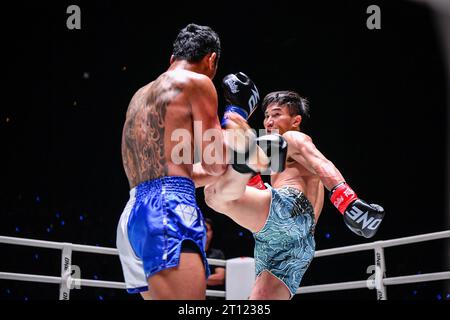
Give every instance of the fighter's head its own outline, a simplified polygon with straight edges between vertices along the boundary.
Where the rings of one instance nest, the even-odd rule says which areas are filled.
[[[220,57],[221,45],[218,34],[208,26],[202,26],[191,23],[181,30],[178,35],[173,44],[173,52],[171,58],[171,63],[178,60],[185,60],[191,63],[198,64],[202,73],[213,79],[217,70],[218,61]]]
[[[300,125],[303,119],[309,117],[309,106],[308,101],[297,93],[292,91],[276,91],[278,92],[273,92],[266,95],[262,103],[262,108],[265,115],[264,122],[264,126],[267,132],[270,133],[274,130],[278,130],[280,134],[284,133],[291,130],[300,130]]]

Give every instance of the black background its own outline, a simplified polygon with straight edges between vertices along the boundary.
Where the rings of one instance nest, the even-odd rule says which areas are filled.
[[[222,39],[222,56],[215,82],[218,89],[222,77],[231,72],[244,71],[255,81],[262,96],[274,90],[295,90],[310,100],[312,118],[304,122],[303,131],[311,136],[317,147],[334,163],[361,198],[382,205],[387,213],[379,232],[370,242],[445,230],[446,178],[445,146],[448,127],[446,121],[446,81],[443,51],[428,8],[406,1],[348,1],[299,3],[279,1],[269,2],[213,2],[155,3],[148,1],[97,1],[19,2],[2,8],[3,89],[0,122],[3,164],[0,168],[2,185],[0,235],[114,247],[117,222],[128,197],[128,184],[122,167],[120,145],[122,128],[128,103],[134,92],[167,69],[173,42],[178,31],[190,22],[212,26]],[[387,277],[444,271],[444,241],[431,242],[386,249]],[[367,269],[373,262],[373,253],[365,252],[315,259],[301,283],[307,285],[367,279],[371,274]],[[60,257],[57,251],[0,245],[0,271],[60,275]],[[254,255],[252,234],[204,205],[202,189],[197,191],[203,214],[215,220],[216,227],[213,245],[223,250],[227,258]],[[341,215],[326,201],[316,231],[317,250],[369,242],[350,232],[343,223]],[[119,260],[115,257],[74,253],[74,264],[80,265],[84,279],[123,281]],[[0,299],[36,300],[58,298],[58,285],[22,283],[0,280]],[[445,300],[450,298],[441,281],[388,287],[388,298]],[[85,288],[72,291],[71,299],[140,299],[119,290]],[[351,290],[298,296],[294,299],[375,299],[375,292],[367,290]],[[381,7],[381,30],[368,30],[366,7],[375,3]],[[68,30],[66,9],[72,3],[81,7],[81,30]],[[249,122],[254,128],[262,128],[262,112],[258,111]]]

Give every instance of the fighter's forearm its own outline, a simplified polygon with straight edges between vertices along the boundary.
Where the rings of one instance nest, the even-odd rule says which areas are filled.
[[[224,274],[220,274],[216,273],[210,275],[207,280],[207,285],[214,286],[219,285],[223,285],[225,281],[224,280]]]
[[[208,278],[207,281],[207,285],[212,285],[212,286],[216,285],[220,285],[224,284],[225,274],[225,269],[223,268],[218,268],[220,267],[216,268],[215,273],[211,274]]]
[[[224,284],[224,280],[212,279],[208,278],[206,284],[209,286],[215,286],[222,285]]]
[[[338,184],[345,181],[340,171],[336,168],[332,162],[326,159],[322,159],[311,165],[316,174],[318,175],[324,185],[329,191]]]

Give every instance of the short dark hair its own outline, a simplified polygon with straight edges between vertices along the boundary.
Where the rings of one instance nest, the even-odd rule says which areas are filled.
[[[181,30],[177,36],[173,44],[173,52],[172,54],[175,60],[186,60],[190,62],[198,62],[208,54],[214,52],[217,54],[217,59],[219,59],[221,50],[221,43],[218,34],[208,26],[202,26],[191,23]]]
[[[294,116],[299,114],[303,118],[309,118],[309,103],[307,99],[301,96],[297,93],[293,91],[277,91],[267,94],[263,100],[262,105],[263,112],[265,112],[266,108],[271,104],[275,103],[281,106],[283,105],[288,107],[290,115]]]

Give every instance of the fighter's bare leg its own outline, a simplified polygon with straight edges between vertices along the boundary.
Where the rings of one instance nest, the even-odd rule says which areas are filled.
[[[180,256],[180,262],[177,267],[166,269],[157,273],[148,279],[148,283],[150,290],[140,295],[145,299],[166,300],[204,300],[206,292],[206,282],[205,271],[202,259],[198,253],[188,252],[182,252]]]
[[[231,201],[236,200],[243,196],[246,189],[246,185],[252,176],[251,174],[243,174],[237,172],[229,165],[224,175],[217,179],[215,183],[205,186],[205,197],[207,194],[209,200],[216,200],[220,200],[220,202],[227,202]],[[217,198],[214,196],[218,196],[220,198]],[[213,199],[210,199],[210,197],[214,197]]]
[[[289,290],[283,282],[268,271],[263,271],[257,278],[249,298],[251,300],[287,300],[291,298],[291,295]]]
[[[141,294],[141,295],[144,300],[152,300],[151,292],[150,291],[147,291],[139,293]]]
[[[268,216],[271,200],[271,190],[261,190],[245,186],[252,175],[238,173],[230,166],[225,174],[214,184],[205,187],[204,191],[206,204],[216,211],[226,215],[243,227],[253,232],[259,231],[264,225]]]

